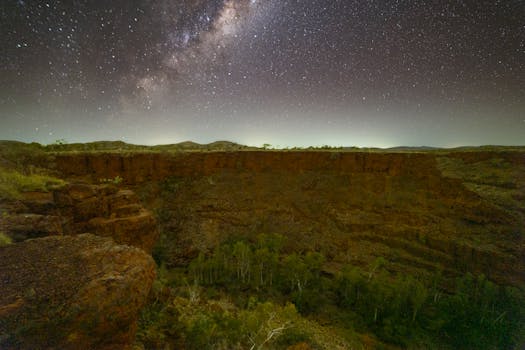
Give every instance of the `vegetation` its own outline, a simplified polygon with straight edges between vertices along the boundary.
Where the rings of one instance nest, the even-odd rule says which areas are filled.
[[[3,232],[0,231],[0,247],[5,246],[11,244],[12,244],[12,239],[7,235]]]
[[[155,289],[156,300],[143,312],[138,339],[148,348],[229,349],[285,349],[290,345],[305,342],[315,349],[337,348],[335,343],[360,344],[357,333],[367,334],[368,342],[392,344],[404,347],[482,349],[511,349],[524,340],[525,321],[524,294],[515,288],[497,286],[482,276],[475,277],[468,274],[456,280],[453,287],[447,287],[439,273],[430,282],[388,272],[388,262],[380,258],[367,267],[346,266],[334,277],[323,273],[325,257],[319,252],[287,253],[282,251],[284,237],[277,235],[261,235],[253,242],[240,240],[220,245],[210,254],[201,253],[183,270],[168,270],[162,266]],[[334,334],[329,340],[320,340],[315,330],[321,320]]]
[[[27,144],[13,141],[0,141],[0,167],[11,169],[27,174],[34,173],[39,170],[47,167],[51,161],[50,157],[46,152],[44,147],[36,143]]]
[[[99,179],[100,184],[101,183],[117,185],[121,184],[123,180],[123,178],[117,175],[113,178],[103,178]]]
[[[52,154],[70,152],[76,153],[81,152],[101,152],[108,153],[115,152],[124,154],[137,152],[141,153],[150,152],[155,153],[174,152],[218,152],[271,150],[276,151],[324,151],[382,153],[434,153],[440,155],[446,155],[458,152],[477,152],[481,151],[500,152],[523,152],[524,146],[491,146],[454,148],[448,149],[424,147],[397,147],[384,149],[352,146],[347,147],[326,145],[303,147],[282,147],[265,143],[260,147],[247,146],[227,141],[218,141],[207,144],[200,144],[188,141],[174,144],[149,146],[129,144],[122,141],[101,141],[86,143],[69,143],[64,139],[59,139],[54,142],[44,146],[37,143],[28,144],[14,141],[0,141],[0,158],[8,159],[12,162],[21,167],[27,164],[45,168],[46,163],[50,161]]]
[[[20,198],[22,192],[41,191],[46,192],[64,185],[64,181],[60,179],[46,175],[36,174],[25,175],[15,170],[8,170],[0,167],[0,199],[15,199]]]
[[[254,300],[244,309],[240,309],[225,300],[202,300],[177,296],[169,303],[161,305],[157,304],[143,313],[141,321],[143,326],[139,332],[138,337],[147,348],[155,349],[166,348],[167,343],[175,348],[194,349],[262,349],[272,345],[292,345],[296,339],[306,339],[306,335],[295,328],[300,317],[292,303],[281,306],[268,302],[261,303]]]
[[[295,251],[278,235],[262,235],[252,240],[236,240],[223,243],[211,251],[202,251],[188,266],[167,269],[163,263],[180,247],[178,240],[166,240],[166,232],[161,232],[160,244],[153,254],[160,267],[151,302],[141,315],[138,339],[147,349],[169,348],[234,349],[285,349],[294,344],[306,344],[313,349],[378,348],[391,345],[408,348],[471,349],[515,349],[525,342],[525,303],[523,291],[509,287],[496,285],[482,276],[468,275],[444,278],[437,271],[434,278],[393,273],[387,260],[379,258],[366,266],[342,266],[326,269],[327,259],[320,251]],[[0,199],[17,199],[26,191],[47,191],[63,182],[45,173],[52,167],[52,157],[57,152],[113,152],[248,151],[257,149],[226,143],[203,145],[191,143],[151,147],[130,145],[122,142],[105,142],[86,144],[68,144],[61,142],[46,146],[0,141]],[[444,176],[461,180],[467,188],[496,205],[520,225],[515,231],[522,234],[523,210],[523,167],[517,166],[504,157],[471,163],[454,156],[454,152],[476,151],[480,149],[437,150],[400,148],[392,150],[348,148],[342,149],[325,146],[306,150],[330,152],[330,159],[335,159],[345,152],[437,152],[437,164]],[[161,182],[159,191],[145,191],[144,196],[159,192],[164,201],[181,191],[188,178],[171,178]],[[162,228],[176,230],[174,217],[182,217],[177,212],[160,207],[157,212]],[[521,147],[507,148],[485,148],[497,152],[524,151]],[[119,184],[122,180],[119,176],[99,181]],[[0,245],[9,244],[10,238],[0,232]],[[425,244],[426,235],[417,237]],[[266,144],[264,148],[273,149],[272,145]]]

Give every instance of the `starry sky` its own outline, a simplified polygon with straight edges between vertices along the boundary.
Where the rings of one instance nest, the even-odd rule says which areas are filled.
[[[191,140],[202,143],[224,140],[259,146],[266,142],[276,146],[432,146],[447,147],[488,144],[525,145],[525,0],[457,0],[453,1],[407,0],[103,0],[1,0],[0,5],[0,138],[48,143],[61,139],[71,142],[118,140],[139,144],[165,144]]]

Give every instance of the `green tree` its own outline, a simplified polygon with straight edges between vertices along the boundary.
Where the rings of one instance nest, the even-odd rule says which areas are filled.
[[[488,280],[483,275],[476,277],[468,274],[464,277],[457,280],[456,293],[449,297],[442,300],[441,309],[445,323],[442,329],[445,336],[450,339],[453,346],[465,349],[490,349],[494,348],[511,349],[515,346],[517,339],[523,339],[523,321],[525,315],[523,311],[524,300],[522,293],[517,293],[512,289],[497,286]]]
[[[252,252],[250,246],[241,241],[234,243],[232,255],[236,269],[236,273],[237,279],[244,284],[249,283],[251,278],[251,264]]]
[[[306,287],[312,276],[309,270],[307,265],[304,261],[303,257],[295,253],[292,253],[284,258],[283,262],[284,268],[284,276],[288,283],[289,289],[290,292],[297,291],[300,295]]]
[[[418,314],[428,297],[428,290],[422,283],[418,281],[413,279],[409,279],[409,283],[408,285],[410,292],[408,295],[409,299],[409,303],[412,310],[412,322],[415,322]]]
[[[338,297],[338,304],[343,307],[348,308],[353,308],[359,303],[360,299],[366,292],[366,284],[367,282],[360,270],[355,267],[345,266],[337,277],[336,282],[336,290]]]
[[[206,258],[203,252],[200,252],[197,258],[193,260],[192,261],[189,266],[189,272],[194,282],[194,283],[201,284],[205,282],[206,262]]]

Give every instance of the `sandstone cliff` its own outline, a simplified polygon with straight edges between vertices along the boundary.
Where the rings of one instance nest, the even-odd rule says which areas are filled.
[[[138,312],[145,303],[152,283],[155,277],[155,265],[151,257],[138,248],[116,244],[110,239],[87,234],[74,236],[50,237],[30,240],[0,248],[0,280],[2,284],[0,296],[0,349],[128,349],[133,342]]]
[[[525,189],[525,154],[520,151],[497,151],[397,153],[335,152],[246,152],[132,153],[128,154],[104,153],[56,154],[56,169],[69,178],[96,181],[101,178],[121,177],[147,200],[147,205],[159,211],[163,231],[162,246],[172,265],[185,264],[200,251],[209,251],[218,243],[232,237],[253,237],[261,233],[279,233],[288,237],[288,249],[316,249],[325,253],[336,268],[338,264],[347,263],[365,265],[380,255],[388,260],[390,269],[421,274],[443,270],[450,275],[466,272],[482,273],[499,282],[520,285],[525,284],[525,206],[523,200]]]
[[[152,213],[144,208],[134,192],[126,189],[120,189],[116,186],[106,185],[71,184],[58,191],[54,191],[54,202],[61,216],[67,218],[64,223],[64,233],[69,234],[76,234],[88,232],[98,235],[111,237],[118,243],[138,247],[150,253],[158,238],[156,221]]]
[[[17,242],[30,238],[42,237],[52,235],[71,235],[89,232],[97,235],[111,237],[118,243],[139,247],[147,252],[151,251],[158,237],[158,233],[156,221],[152,213],[144,208],[133,191],[122,189],[113,185],[94,185],[82,183],[72,183],[52,192],[25,192],[22,199],[5,203],[3,207],[5,211],[0,221],[0,230],[10,236]]]

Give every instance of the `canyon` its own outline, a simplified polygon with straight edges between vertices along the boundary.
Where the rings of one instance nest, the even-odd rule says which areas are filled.
[[[48,347],[74,348],[80,346],[104,349],[131,348],[134,340],[139,311],[153,299],[150,293],[156,275],[152,257],[167,270],[185,268],[200,255],[211,256],[219,246],[237,241],[255,242],[261,234],[282,236],[284,254],[318,252],[325,258],[322,268],[323,276],[334,280],[346,266],[354,266],[366,271],[378,260],[392,275],[413,276],[423,282],[442,275],[445,289],[452,288],[451,280],[466,274],[483,275],[496,284],[525,289],[525,148],[482,148],[447,150],[304,150],[210,149],[120,149],[77,150],[65,145],[60,148],[8,143],[0,144],[0,166],[23,174],[46,173],[61,179],[61,186],[22,192],[17,196],[0,195],[0,231],[15,243],[0,248],[3,264],[0,270],[5,292],[0,302],[0,344],[17,344],[16,348],[32,348],[55,324],[45,317],[58,317],[63,332],[52,338]],[[36,325],[34,336],[15,325],[22,319]],[[68,289],[73,284],[78,293],[58,293],[57,288]],[[115,316],[107,319],[96,313],[109,311]],[[129,308],[122,308],[122,300],[133,300]],[[44,300],[57,300],[46,309]],[[56,278],[57,286],[47,283]],[[96,307],[100,299],[108,301]],[[76,310],[73,315],[63,310]]]
[[[362,265],[378,257],[385,257],[393,270],[424,273],[442,270],[452,275],[465,272],[482,273],[501,284],[522,285],[525,281],[525,252],[523,239],[525,231],[525,153],[512,151],[483,151],[424,152],[256,151],[221,152],[56,154],[55,159],[56,170],[66,178],[92,182],[105,178],[121,177],[124,184],[135,190],[143,200],[145,206],[161,214],[164,248],[172,265],[185,264],[200,251],[209,252],[217,245],[231,237],[252,236],[263,233],[277,233],[286,236],[289,250],[313,249],[325,253],[330,260],[326,270],[335,269],[343,262]]]

